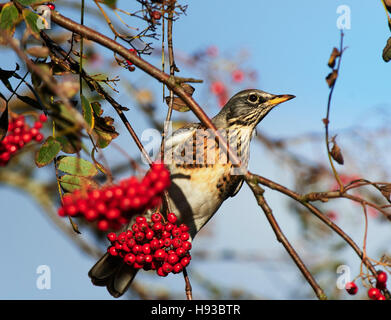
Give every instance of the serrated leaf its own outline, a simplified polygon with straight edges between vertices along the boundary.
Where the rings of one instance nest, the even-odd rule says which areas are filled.
[[[94,118],[93,109],[90,103],[87,98],[83,95],[81,95],[81,100],[82,110],[83,116],[85,120],[89,127],[88,133],[91,133],[94,128],[95,124]]]
[[[382,54],[383,59],[385,62],[389,62],[391,59],[391,36],[388,40],[386,45],[383,51],[383,56]]]
[[[80,189],[85,188],[90,186],[94,188],[99,186],[92,180],[84,177],[82,177],[71,175],[65,175],[60,178],[60,184],[63,189],[68,192],[72,192],[78,189]]]
[[[99,173],[94,164],[84,159],[75,157],[66,156],[64,157],[60,157],[57,163],[57,168],[62,171],[69,174],[81,176],[86,177],[90,177],[94,176]]]
[[[38,26],[42,24],[39,16],[35,13],[27,9],[24,9],[22,12],[23,17],[25,21],[26,25],[33,35],[37,38],[39,38],[40,29]]]
[[[6,136],[8,129],[8,104],[0,117],[0,142]]]
[[[61,143],[59,142],[51,136],[50,136],[36,153],[35,160],[37,167],[42,167],[47,165],[52,162],[59,152],[60,152],[61,148]]]
[[[19,13],[16,7],[11,3],[6,3],[3,7],[0,14],[0,29],[10,31],[12,34],[19,16]]]

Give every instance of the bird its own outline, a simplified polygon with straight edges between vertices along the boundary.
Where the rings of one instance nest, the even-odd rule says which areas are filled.
[[[255,128],[274,107],[296,97],[292,94],[276,95],[257,89],[248,89],[239,92],[230,98],[217,115],[211,119],[217,130],[224,136],[230,149],[234,151],[240,162],[233,161],[219,146],[213,132],[200,123],[191,123],[175,131],[165,139],[163,156],[164,162],[170,172],[171,184],[167,191],[167,203],[163,202],[162,212],[174,212],[178,217],[178,223],[184,223],[189,227],[190,241],[192,241],[196,235],[214,215],[225,200],[236,195],[242,187],[249,159],[250,142],[256,132]],[[88,274],[93,284],[99,286],[106,286],[108,291],[113,297],[118,298],[126,292],[138,271],[117,258],[105,253],[90,270]],[[131,221],[126,228],[130,229],[133,221]]]

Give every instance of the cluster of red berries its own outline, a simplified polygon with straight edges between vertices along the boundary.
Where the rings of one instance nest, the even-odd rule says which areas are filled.
[[[381,293],[381,290],[386,290],[387,275],[388,274],[383,271],[379,271],[377,275],[376,280],[376,288],[370,288],[368,291],[368,297],[372,300],[386,300],[385,296]],[[358,288],[356,284],[354,282],[350,282],[346,284],[346,290],[350,295],[354,295],[358,292]]]
[[[163,216],[157,212],[151,215],[151,220],[149,221],[143,216],[136,217],[136,222],[132,225],[130,229],[117,235],[111,232],[107,236],[112,245],[108,248],[108,253],[113,256],[117,256],[123,259],[125,263],[137,269],[151,270],[155,270],[158,275],[164,277],[171,273],[179,273],[190,263],[191,257],[189,251],[192,246],[189,240],[190,236],[188,232],[189,228],[186,224],[177,225],[177,216],[173,213],[167,214],[167,221],[164,221]]]
[[[0,143],[0,166],[6,166],[9,161],[13,155],[27,144],[32,141],[40,142],[45,138],[40,131],[43,125],[42,123],[46,121],[47,117],[42,113],[34,124],[31,128],[25,121],[25,117],[22,115],[11,119],[8,126],[8,133]]]
[[[160,206],[162,193],[170,184],[170,174],[163,164],[159,163],[154,163],[149,171],[140,182],[135,176],[121,181],[118,185],[112,185],[104,187],[100,189],[83,190],[76,190],[72,193],[64,195],[63,200],[63,205],[59,208],[58,213],[61,216],[83,216],[87,221],[92,222],[97,221],[97,228],[102,231],[106,231],[109,229],[116,230],[120,229],[122,225],[129,222],[130,217],[143,212],[148,209],[152,209]]]

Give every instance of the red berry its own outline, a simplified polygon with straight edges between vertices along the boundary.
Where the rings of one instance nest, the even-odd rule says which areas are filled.
[[[33,128],[31,129],[30,130],[30,134],[34,137],[39,134],[39,130],[37,128]]]
[[[92,209],[88,209],[85,213],[85,218],[89,221],[93,221],[97,219],[99,215],[96,210]]]
[[[123,243],[126,241],[127,237],[125,232],[121,232],[118,237],[118,241],[122,244]]]
[[[132,248],[132,252],[135,254],[139,254],[142,250],[142,246],[137,244],[135,244]]]
[[[182,246],[182,240],[178,238],[174,238],[172,241],[172,245],[174,248],[178,248]]]
[[[119,209],[115,208],[110,208],[106,213],[106,217],[110,220],[116,219],[120,217],[121,213]]]
[[[162,231],[163,229],[164,228],[162,223],[160,222],[156,222],[152,227],[152,229],[156,232]]]
[[[44,138],[44,136],[40,133],[38,134],[34,137],[34,138],[36,142],[41,142]]]
[[[130,253],[129,253],[125,255],[124,259],[125,263],[129,264],[127,265],[132,265],[136,260],[136,256],[134,254]]]
[[[380,294],[380,296],[376,299],[379,300],[386,300],[386,297],[384,295]]]
[[[146,239],[148,240],[152,240],[154,236],[154,231],[152,230],[148,230],[145,235]]]
[[[149,263],[148,264],[152,263],[153,259],[153,256],[149,254],[146,254],[145,257],[145,263]]]
[[[55,10],[55,5],[52,3],[48,3],[47,6],[48,6],[50,10]]]
[[[222,82],[218,81],[212,83],[211,88],[212,93],[216,95],[220,95],[223,94],[226,90],[225,86]]]
[[[386,273],[383,271],[382,271],[378,273],[377,278],[377,282],[379,283],[383,283],[384,285],[387,281],[387,273]]]
[[[156,20],[160,20],[161,16],[161,13],[158,11],[154,11],[151,13],[151,17]]]
[[[186,254],[186,250],[182,247],[180,247],[176,249],[175,252],[179,257],[181,257]]]
[[[346,284],[345,288],[347,292],[351,295],[355,295],[358,291],[358,289],[357,285],[353,282],[350,282]]]
[[[192,248],[192,244],[188,241],[184,241],[182,244],[183,250],[184,248],[187,252],[188,251]]]
[[[101,231],[107,231],[109,227],[109,225],[108,221],[103,219],[103,220],[98,221],[97,228]]]
[[[182,271],[183,269],[183,267],[181,263],[178,263],[173,266],[173,271],[171,272],[175,273],[178,273]]]
[[[189,227],[185,224],[182,224],[178,227],[180,228],[182,232],[188,232],[189,231]]]
[[[189,233],[187,232],[185,232],[180,235],[180,239],[183,241],[187,241],[190,237]]]
[[[136,217],[136,223],[139,224],[143,223],[147,221],[145,217],[143,216],[140,216]]]
[[[135,233],[135,237],[136,241],[142,242],[144,240],[145,236],[145,234],[143,232],[139,231]]]
[[[177,227],[176,227],[171,231],[173,232],[171,232],[174,237],[180,237],[182,233],[181,229]]]
[[[170,247],[172,243],[171,239],[169,238],[165,238],[163,242],[164,247]]]
[[[145,255],[141,253],[137,255],[136,258],[136,262],[140,264],[144,264],[145,260]]]
[[[157,239],[153,239],[152,241],[151,239],[150,245],[152,250],[156,250],[159,249],[159,241]]]
[[[185,266],[189,265],[190,261],[189,257],[185,257],[181,259],[181,262],[180,262],[183,267],[187,267]]]
[[[25,142],[23,143],[27,143],[31,141],[32,139],[32,135],[29,133],[25,133],[24,135],[23,133],[22,140]]]
[[[108,250],[109,254],[113,256],[117,256],[118,254],[118,253],[114,246],[112,246],[108,248]]]
[[[142,248],[143,253],[147,255],[151,253],[151,245],[147,243],[143,245]]]
[[[177,218],[175,214],[174,213],[170,213],[167,215],[167,219],[170,223],[175,224],[177,220]]]
[[[166,262],[166,263],[163,264],[162,267],[165,273],[170,273],[172,271],[173,267],[170,265],[172,264],[170,264]]]
[[[116,234],[114,232],[110,232],[112,233],[107,234],[107,237],[110,242],[114,242],[117,238]]]
[[[156,223],[161,221],[162,219],[162,217],[160,213],[156,212],[157,213],[152,214],[151,218],[152,222]]]
[[[239,70],[234,70],[231,75],[234,82],[238,83],[243,81],[244,79],[244,75],[243,71]]]
[[[171,223],[167,223],[165,226],[165,230],[169,232],[171,232],[175,227],[175,225]]]
[[[165,251],[166,250],[161,249],[160,249],[156,250],[156,251],[154,255],[154,258],[158,261],[164,261],[167,255]]]
[[[65,207],[65,212],[70,216],[74,216],[78,213],[78,209],[77,209],[76,205],[72,204]]]
[[[179,258],[177,254],[173,253],[174,254],[169,254],[167,258],[167,262],[171,264],[171,265],[175,265],[179,260]]]
[[[36,129],[40,129],[44,126],[43,125],[40,121],[36,121],[34,124],[34,127],[32,127]]]
[[[377,300],[380,296],[381,294],[379,289],[375,288],[372,288],[368,290],[368,297],[372,300]]]
[[[166,277],[168,274],[164,271],[162,267],[159,267],[157,270],[157,274],[162,277]]]
[[[42,122],[46,122],[48,118],[47,117],[45,114],[41,114],[39,117],[39,121]]]
[[[58,215],[61,217],[65,217],[66,215],[65,211],[63,207],[60,207],[58,210]]]

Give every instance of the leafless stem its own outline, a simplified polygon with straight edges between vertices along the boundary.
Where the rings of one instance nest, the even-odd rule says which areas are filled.
[[[264,189],[258,185],[257,180],[251,179],[252,177],[248,175],[246,179],[247,183],[251,189],[259,205],[263,211],[271,226],[273,230],[276,235],[277,239],[284,247],[295,263],[298,267],[309,284],[310,284],[318,298],[321,300],[326,300],[327,297],[322,289],[316,281],[297,253],[288,240],[280,228],[273,214],[272,210],[265,200],[264,195]]]

